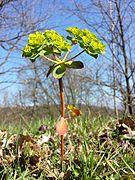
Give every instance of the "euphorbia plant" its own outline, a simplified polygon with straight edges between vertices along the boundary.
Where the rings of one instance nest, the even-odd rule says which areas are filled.
[[[47,77],[51,74],[52,74],[54,78],[58,79],[59,83],[60,94],[61,104],[61,116],[60,120],[56,126],[57,131],[61,137],[61,163],[64,159],[64,135],[67,131],[67,123],[65,119],[65,105],[63,87],[63,83],[62,79],[66,72],[66,70],[71,68],[74,69],[80,69],[84,67],[83,62],[79,61],[74,61],[76,57],[80,55],[85,52],[89,55],[95,58],[97,58],[99,54],[103,54],[105,50],[105,45],[92,33],[87,29],[80,29],[76,27],[70,27],[66,30],[69,34],[70,35],[66,37],[66,39],[57,32],[54,30],[46,30],[46,31],[42,33],[38,32],[29,35],[28,42],[24,48],[23,51],[23,57],[29,58],[33,63],[38,57],[42,57],[46,60],[50,61],[50,66],[47,73]],[[73,46],[76,46],[74,45],[79,45],[82,50],[82,51],[78,53],[74,56],[70,58],[68,58],[68,56],[71,51]]]

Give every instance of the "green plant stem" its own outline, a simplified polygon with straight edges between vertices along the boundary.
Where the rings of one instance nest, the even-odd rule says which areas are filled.
[[[59,81],[60,96],[61,100],[61,117],[65,118],[64,117],[65,113],[65,105],[64,96],[63,85],[62,78],[60,78]],[[61,135],[61,169],[62,171],[62,166],[64,158],[64,137],[65,136]]]
[[[71,58],[66,61],[68,61],[72,60],[79,56],[84,52],[86,51],[84,50],[82,51],[76,55]]]
[[[69,50],[65,55],[63,59],[63,61],[65,61],[69,53]]]
[[[61,62],[61,58],[60,60],[54,53],[53,56],[54,57],[56,61]]]
[[[56,63],[58,62],[54,60],[47,57],[43,55],[42,55],[45,59],[54,63]]]

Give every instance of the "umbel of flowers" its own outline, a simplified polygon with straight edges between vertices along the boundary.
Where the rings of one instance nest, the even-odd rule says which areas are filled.
[[[66,70],[70,68],[75,69],[80,69],[84,67],[83,62],[81,61],[75,61],[75,58],[85,52],[89,55],[97,59],[99,54],[104,54],[105,50],[105,45],[91,32],[87,29],[80,29],[77,27],[70,27],[66,30],[69,35],[65,38],[59,34],[59,33],[54,30],[45,30],[47,31],[41,33],[39,32],[34,33],[29,35],[28,42],[25,47],[24,47],[22,56],[29,59],[33,62],[40,57],[44,58],[46,60],[50,61],[50,65],[48,69],[47,76],[47,77],[51,74],[52,74],[54,78],[58,79],[59,83],[60,94],[61,104],[61,118],[56,127],[57,131],[61,137],[61,162],[63,161],[64,157],[64,135],[67,131],[67,124],[64,115],[65,106],[64,99],[63,84],[62,79],[65,74],[66,74]],[[70,58],[68,58],[68,56],[71,51],[73,46],[79,46],[82,50],[79,52],[74,56]]]
[[[24,48],[23,51],[23,57],[29,58],[33,63],[38,57],[43,57],[51,62],[50,67],[48,74],[48,76],[51,72],[53,76],[58,79],[62,78],[65,74],[67,68],[71,68],[78,69],[83,67],[83,63],[79,61],[74,61],[74,57],[67,60],[67,56],[71,51],[72,46],[79,45],[82,49],[83,50],[79,53],[79,55],[85,52],[95,58],[97,58],[99,54],[103,54],[105,49],[105,45],[92,33],[89,30],[85,29],[82,30],[76,27],[70,27],[66,30],[69,34],[66,39],[57,32],[54,30],[46,30],[46,31],[42,33],[38,32],[29,35],[28,42]],[[52,59],[49,59],[50,55],[54,55]],[[65,54],[64,58],[62,55],[65,53]],[[59,57],[63,57],[62,59]]]

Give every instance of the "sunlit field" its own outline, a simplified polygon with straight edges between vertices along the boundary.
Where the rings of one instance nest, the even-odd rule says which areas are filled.
[[[71,180],[75,179],[82,180],[117,180],[121,179],[128,180],[134,180],[135,176],[135,131],[133,130],[135,125],[132,120],[119,121],[113,118],[104,116],[99,116],[93,117],[82,115],[81,117],[69,119],[68,122],[69,129],[64,138],[65,149],[63,166],[61,172],[60,151],[60,140],[59,136],[56,132],[55,126],[56,124],[56,119],[49,119],[35,120],[27,124],[23,122],[2,124],[0,133],[1,143],[0,154],[1,158],[0,163],[0,180],[32,180],[37,179],[41,180],[46,179],[59,179]]]

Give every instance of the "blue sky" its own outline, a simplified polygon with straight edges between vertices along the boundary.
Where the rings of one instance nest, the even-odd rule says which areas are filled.
[[[44,16],[44,12],[48,12],[47,13],[49,17],[49,22],[48,20],[41,23],[40,22],[39,28],[49,28],[49,29],[53,27],[56,30],[62,35],[66,36],[67,34],[65,31],[66,28],[70,26],[76,26],[82,28],[87,28],[85,24],[81,24],[83,23],[77,18],[69,13],[68,12],[67,10],[63,11],[61,9],[63,4],[71,8],[75,8],[73,6],[72,0],[67,1],[65,0],[60,1],[60,0],[54,2],[53,7],[49,0],[44,1],[44,0],[40,1],[38,1],[37,6],[34,6],[33,4],[29,4],[29,8],[31,16],[36,20],[39,16]],[[2,83],[0,88],[1,90],[1,99],[3,99],[2,96],[5,96],[5,92],[7,93],[8,92],[10,98],[12,99],[12,95],[16,94],[20,89],[21,91],[21,85],[17,83],[13,83],[18,81],[18,74],[14,73],[15,72],[11,72],[4,75],[0,76],[0,82],[4,80],[4,81],[8,81],[12,83]],[[1,67],[1,71],[6,71],[6,70],[14,67],[15,68],[19,68],[24,66],[28,63],[26,59],[22,58],[21,51],[26,42],[27,36],[20,41],[18,45],[20,49],[20,51],[15,51],[9,56],[8,61],[5,65]],[[83,59],[85,64],[89,64],[91,68],[92,67],[95,68],[97,63],[95,59],[92,58],[85,54],[80,57]],[[5,58],[8,52],[3,50],[4,49],[0,48],[1,59]],[[17,27],[12,29],[10,33],[12,34],[11,37],[18,32],[18,29],[15,29],[20,26],[18,25]],[[98,62],[99,64],[104,62],[104,59],[101,57],[99,57]],[[84,5],[87,4],[88,0],[84,1]],[[31,2],[33,3],[32,0],[29,1],[25,0],[25,2]],[[94,16],[90,18],[93,21],[95,17]],[[9,87],[6,90],[5,89],[5,87]],[[107,76],[103,77],[106,78],[106,77]]]

